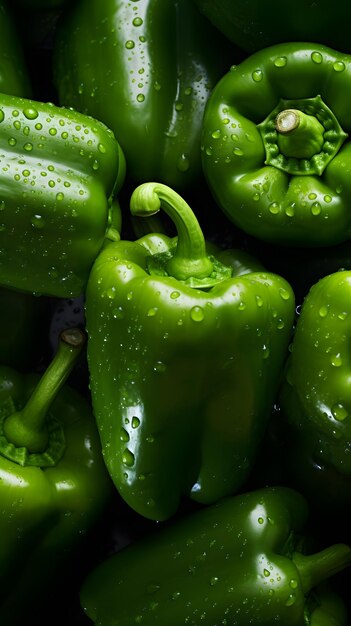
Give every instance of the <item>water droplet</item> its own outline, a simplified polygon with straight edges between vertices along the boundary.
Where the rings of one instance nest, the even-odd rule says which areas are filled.
[[[25,177],[31,176],[30,175],[30,171],[27,169],[26,169],[22,171],[22,175]]]
[[[173,592],[171,596],[172,600],[176,600],[180,598],[181,594],[179,591],[174,591],[176,592]]]
[[[5,116],[4,115],[3,109],[2,111],[0,108],[0,122],[1,122],[3,121]]]
[[[269,570],[265,568],[263,571],[263,573],[265,577],[269,577],[270,575],[270,574]]]
[[[237,156],[243,156],[244,152],[240,147],[235,147],[233,150],[233,154]]]
[[[31,223],[32,227],[36,229],[43,229],[45,225],[45,222],[44,217],[38,214],[34,214],[36,215],[32,216]]]
[[[269,205],[269,212],[274,215],[278,214],[280,211],[280,206],[278,202],[274,202]]]
[[[261,525],[264,524],[264,518],[260,516],[257,521],[259,521],[257,522]]]
[[[157,81],[155,81],[153,87],[154,85],[154,89],[157,91],[159,91],[161,88],[161,84]]]
[[[295,213],[295,209],[293,205],[290,205],[285,208],[285,214],[289,217],[293,217]]]
[[[133,415],[131,424],[133,429],[134,429],[138,428],[140,424],[140,419],[136,416],[134,416]]]
[[[214,576],[212,577],[211,577],[210,581],[210,585],[213,586],[217,584],[219,580],[219,577],[215,576]]]
[[[340,353],[336,353],[338,354],[332,356],[331,359],[331,364],[335,367],[340,367],[342,364],[342,359]]]
[[[201,306],[194,306],[190,311],[190,316],[192,320],[196,322],[200,322],[203,321],[204,317],[204,312]]]
[[[262,349],[263,351],[263,358],[265,359],[269,358],[270,352],[270,351],[269,347],[264,344]]]
[[[176,299],[180,296],[180,292],[178,291],[172,291],[170,295],[171,299]]]
[[[264,306],[263,305],[263,300],[261,296],[256,295],[255,297],[257,306],[260,307]]]
[[[282,330],[285,326],[284,320],[280,318],[277,323],[277,328],[278,330]]]
[[[246,304],[242,301],[241,301],[238,306],[238,309],[241,311],[245,310],[246,306]]]
[[[64,199],[64,194],[61,192],[60,192],[56,194],[56,200],[60,202],[61,201]]]
[[[338,421],[342,421],[346,419],[348,416],[348,412],[346,408],[340,403],[336,403],[331,409],[333,417]]]
[[[282,299],[286,301],[290,299],[290,295],[289,291],[284,288],[280,288],[279,291],[279,293]]]
[[[347,318],[348,314],[349,313],[345,311],[338,314],[338,318],[342,321],[343,321]]]
[[[20,121],[16,120],[17,121],[14,121],[13,125],[16,130],[20,130],[21,126],[21,125]]]
[[[10,137],[8,140],[8,144],[13,147],[17,144],[17,140],[13,137]]]
[[[332,197],[328,194],[327,193],[324,197],[324,201],[327,203],[330,203],[332,201]]]
[[[177,164],[177,168],[179,171],[184,172],[188,170],[190,165],[189,158],[184,154],[182,154],[178,159]]]
[[[322,63],[323,59],[322,55],[320,52],[314,51],[311,54],[311,58],[314,63],[318,64]]]
[[[262,81],[263,77],[263,73],[262,70],[258,69],[253,72],[252,73],[252,78],[255,82],[259,82]]]
[[[328,312],[328,307],[324,305],[320,307],[319,312],[319,316],[323,318],[325,318],[327,316]]]
[[[290,594],[286,602],[286,606],[292,606],[296,601],[296,595],[294,594]]]
[[[55,136],[57,133],[57,129],[53,127],[49,129],[49,133],[51,136]]]
[[[319,215],[321,212],[321,206],[319,202],[314,202],[311,207],[311,213],[315,216]]]
[[[213,131],[211,135],[213,139],[219,139],[221,136],[221,132],[218,128],[217,130]]]
[[[156,316],[156,315],[158,311],[157,307],[152,307],[154,308],[149,309],[147,313],[147,317],[152,317]]]
[[[345,70],[345,64],[341,61],[336,61],[333,65],[333,67],[334,71],[339,72],[341,72]]]
[[[161,361],[157,361],[155,365],[154,366],[154,371],[158,373],[164,373],[166,370],[166,365]]]
[[[98,151],[102,154],[106,153],[106,147],[102,144],[100,144],[102,143],[98,144]]]
[[[25,151],[27,151],[28,152],[33,150],[33,146],[32,143],[28,142],[29,143],[25,143],[23,147]]]
[[[123,451],[122,460],[123,464],[129,467],[133,466],[134,462],[134,456],[132,452],[127,448]]]
[[[277,57],[274,61],[274,65],[277,67],[282,68],[280,67],[285,67],[287,63],[287,58],[284,56],[280,56],[282,57]]]
[[[121,441],[128,442],[130,439],[128,432],[123,428],[121,428],[120,435],[120,439]]]
[[[127,40],[125,44],[125,47],[128,49],[133,49],[135,46],[135,42],[132,40]]]
[[[139,93],[136,98],[139,103],[144,102],[145,98],[144,94],[140,93]]]
[[[142,25],[143,23],[143,22],[142,18],[138,17],[137,17],[133,19],[133,22],[132,22],[135,27],[138,27]]]

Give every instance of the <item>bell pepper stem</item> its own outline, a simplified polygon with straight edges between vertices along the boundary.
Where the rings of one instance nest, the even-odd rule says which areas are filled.
[[[303,591],[307,593],[322,582],[341,571],[351,563],[351,549],[348,545],[342,544],[335,544],[315,554],[309,555],[304,555],[298,552],[294,553],[292,558],[299,573]]]
[[[4,433],[8,441],[17,447],[24,447],[31,453],[44,452],[48,442],[48,432],[46,418],[50,406],[67,379],[77,360],[85,343],[85,334],[77,328],[66,329],[61,333],[57,352],[35,388],[25,406],[20,410],[8,416],[4,423]]]
[[[207,255],[205,240],[197,218],[185,200],[177,193],[166,185],[159,183],[144,183],[135,189],[131,197],[130,208],[132,215],[145,216],[154,215],[162,208],[173,221],[177,231],[177,244],[176,251],[167,264],[168,273],[179,280],[186,280],[191,277],[198,278],[207,278],[213,271],[213,263]]]
[[[294,157],[300,159],[310,159],[316,154],[320,153],[324,142],[324,128],[315,116],[306,114],[302,111],[298,109],[283,109],[277,116],[275,122],[275,127],[278,134],[278,144],[281,151],[286,157]]]

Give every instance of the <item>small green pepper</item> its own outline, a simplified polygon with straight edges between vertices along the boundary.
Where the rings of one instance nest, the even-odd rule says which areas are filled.
[[[248,234],[260,239],[278,244],[308,247],[328,246],[351,239],[351,179],[350,175],[351,145],[348,135],[351,130],[351,120],[349,103],[351,96],[351,56],[314,43],[285,43],[261,50],[247,58],[224,75],[214,88],[208,100],[204,116],[202,150],[204,171],[211,191],[217,203],[231,221]]]
[[[101,438],[105,462],[117,489],[130,506],[145,517],[161,520],[174,514],[183,495],[202,503],[210,503],[239,489],[248,476],[271,409],[291,333],[294,314],[294,295],[288,283],[279,276],[262,271],[254,271],[227,257],[224,263],[208,249],[198,222],[189,205],[169,187],[156,183],[147,183],[134,190],[131,199],[131,213],[145,216],[155,213],[162,207],[173,221],[178,233],[175,238],[151,234],[134,242],[122,241],[108,245],[96,259],[89,278],[86,294],[86,317],[88,333],[88,359],[93,406]]]
[[[41,601],[47,585],[51,585],[74,552],[81,544],[85,535],[99,518],[111,494],[111,484],[102,459],[99,438],[89,403],[65,382],[77,360],[85,343],[85,335],[79,329],[67,329],[61,333],[59,347],[52,362],[42,376],[20,373],[3,365],[0,369],[0,498],[1,502],[0,583],[0,623],[5,624],[23,623],[23,614],[28,615],[30,607]]]
[[[91,572],[83,583],[80,595],[82,607],[88,616],[99,626],[131,626],[139,623],[148,626],[177,626],[184,624],[211,626],[219,624],[270,626],[277,624],[288,626],[347,626],[343,603],[333,595],[317,588],[321,583],[351,564],[351,548],[344,544],[335,544],[315,554],[304,554],[303,536],[308,516],[306,501],[298,492],[280,486],[249,492],[229,498],[176,521],[106,559]]]

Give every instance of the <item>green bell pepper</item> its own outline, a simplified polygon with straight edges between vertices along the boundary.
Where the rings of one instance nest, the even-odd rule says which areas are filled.
[[[51,104],[0,94],[0,142],[2,147],[0,177],[0,284],[7,287],[59,297],[77,296],[83,293],[91,266],[106,238],[120,237],[114,225],[120,210],[113,198],[123,181],[125,164],[122,151],[112,132],[104,124],[80,113]]]
[[[203,110],[211,89],[233,61],[235,49],[201,14],[189,0],[140,0],[136,2],[126,2],[122,0],[79,0],[64,13],[56,31],[54,50],[54,78],[60,103],[90,114],[104,122],[113,130],[121,145],[127,160],[127,174],[133,185],[152,180],[162,182],[180,191],[191,188],[199,180],[203,181],[200,146]]]
[[[290,5],[283,4],[281,0],[270,0],[266,3],[259,0],[195,0],[195,4],[212,23],[224,34],[249,54],[265,47],[283,42],[308,41],[314,41],[337,48],[348,53],[351,52],[349,25],[351,17],[351,8],[342,0],[337,0],[331,5],[330,0],[314,0],[310,3],[303,0],[296,0]]]
[[[313,495],[313,490],[319,484],[318,497],[326,508],[333,501],[339,509],[351,500],[351,461],[350,457],[351,439],[350,367],[349,348],[351,332],[349,305],[351,293],[351,271],[343,270],[329,275],[321,279],[311,288],[304,301],[297,322],[292,345],[292,351],[287,362],[286,370],[279,393],[279,402],[283,415],[289,426],[289,446],[295,442],[289,455],[291,465],[290,476],[297,472],[296,479],[308,493]],[[307,470],[303,473],[301,467]]]
[[[308,518],[306,502],[298,492],[282,487],[252,491],[229,498],[185,517],[130,545],[99,564],[87,577],[83,583],[80,595],[82,607],[88,616],[99,626],[129,626],[140,623],[146,626],[187,624],[208,626],[223,624],[271,626],[277,624],[300,626],[329,624],[346,625],[344,612],[331,596],[319,597],[317,586],[351,564],[351,548],[345,544],[335,544],[314,554],[303,554],[302,538]]]
[[[351,57],[321,45],[312,43],[285,43],[262,50],[250,56],[223,76],[208,99],[203,122],[203,168],[211,191],[217,203],[231,221],[248,234],[260,239],[278,244],[311,247],[333,245],[351,238],[351,215],[349,209],[351,198],[350,166],[351,142],[346,138],[351,129],[349,106],[351,94]]]
[[[29,74],[29,70],[21,41],[20,33],[17,29],[17,25],[7,3],[0,0],[0,93],[4,93],[18,96],[29,97],[32,95],[32,91],[31,80]]]
[[[61,333],[59,348],[44,375],[22,374],[3,365],[0,370],[0,496],[1,503],[0,582],[0,623],[5,624],[23,623],[23,614],[28,615],[30,605],[35,608],[39,598],[41,603],[46,589],[50,587],[67,561],[81,545],[84,536],[99,518],[111,494],[111,483],[102,460],[100,441],[89,403],[71,387],[65,383],[85,344],[85,335],[79,329],[67,329]]]
[[[49,329],[49,322],[50,310],[49,299],[0,287],[0,363],[24,371],[38,363],[44,351],[44,346]]]
[[[223,263],[208,251],[198,221],[187,203],[173,190],[162,184],[146,183],[134,190],[130,201],[132,213],[147,216],[163,208],[176,225],[177,237],[147,235],[136,242],[122,241],[108,245],[95,260],[89,279],[86,292],[87,351],[93,407],[100,434],[105,462],[119,493],[132,508],[145,517],[162,521],[174,514],[183,495],[206,505],[239,489],[247,478],[265,428],[277,387],[279,374],[285,358],[294,318],[294,295],[288,283],[279,276],[263,272],[233,274],[236,261]]]

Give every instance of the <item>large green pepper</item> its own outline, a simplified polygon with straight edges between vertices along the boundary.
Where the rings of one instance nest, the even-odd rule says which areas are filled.
[[[314,0],[310,3],[303,0],[294,0],[293,4],[288,5],[279,0],[270,0],[266,3],[259,0],[195,0],[195,4],[220,31],[244,50],[250,53],[271,45],[283,42],[296,42],[317,41],[323,44],[336,47],[346,52],[351,53],[349,22],[351,18],[351,11],[349,5],[342,0],[337,0],[331,5],[330,0]]]
[[[52,362],[42,376],[23,374],[2,365],[0,371],[0,472],[1,530],[0,553],[0,623],[5,624],[23,623],[23,614],[27,616],[36,605],[43,602],[43,596],[54,582],[56,574],[61,576],[61,568],[80,545],[85,535],[99,518],[111,494],[111,484],[102,459],[99,437],[89,403],[65,382],[77,360],[84,344],[84,335],[79,329],[68,329],[62,332],[58,350]]]
[[[100,122],[73,110],[21,98],[1,94],[0,99],[0,252],[0,284],[25,291],[63,297],[77,296],[83,293],[91,266],[107,237],[119,237],[114,226],[117,218],[113,214],[120,209],[111,199],[122,183],[124,174],[124,159],[121,149],[112,132]]]
[[[235,263],[226,258],[226,266],[214,255],[208,253],[198,221],[187,203],[169,187],[156,183],[146,183],[135,189],[131,199],[131,213],[147,216],[163,208],[174,222],[178,233],[176,238],[150,234],[136,242],[122,241],[108,245],[96,259],[89,278],[86,294],[86,316],[88,332],[88,358],[93,406],[101,438],[106,465],[119,492],[130,506],[144,516],[159,520],[168,518],[175,512],[183,495],[202,503],[211,503],[241,487],[248,475],[267,422],[290,337],[294,313],[294,296],[289,284],[280,277],[263,271],[233,275]]]
[[[234,60],[235,49],[201,14],[189,0],[140,0],[136,2],[126,2],[122,0],[78,0],[64,15],[57,31],[54,52],[55,81],[60,102],[92,115],[106,123],[114,132],[124,151],[127,162],[127,173],[133,184],[153,180],[165,183],[178,190],[190,189],[202,175],[200,143],[203,110],[211,89]]]
[[[80,594],[82,607],[90,618],[100,626],[131,626],[138,623],[148,626],[178,626],[185,624],[210,626],[221,624],[271,626],[275,624],[301,626],[346,625],[345,613],[336,602],[315,593],[317,585],[351,564],[351,550],[346,544],[335,544],[315,554],[304,554],[301,540],[308,518],[306,502],[298,492],[282,487],[257,490],[232,497],[190,515],[127,547],[103,562],[90,573],[84,582]]]
[[[286,43],[262,50],[250,56],[223,76],[214,89],[207,103],[203,126],[203,167],[214,198],[230,220],[249,234],[264,240],[285,245],[306,246],[321,246],[335,244],[351,238],[351,214],[349,208],[351,200],[351,142],[346,138],[351,129],[350,101],[351,97],[351,57],[315,43]]]
[[[292,478],[297,469],[296,480],[309,493],[313,495],[313,489],[319,483],[318,498],[326,508],[331,501],[340,508],[351,502],[351,433],[350,358],[351,321],[349,304],[351,295],[351,271],[346,270],[333,273],[319,280],[310,290],[304,301],[298,318],[290,355],[279,395],[279,403],[291,431],[288,439],[290,447],[294,443],[292,450],[287,453],[293,466],[289,471]]]
[[[30,97],[32,94],[31,82],[27,62],[22,45],[19,31],[17,31],[17,26],[6,2],[0,0],[0,93],[4,93],[26,97]]]

